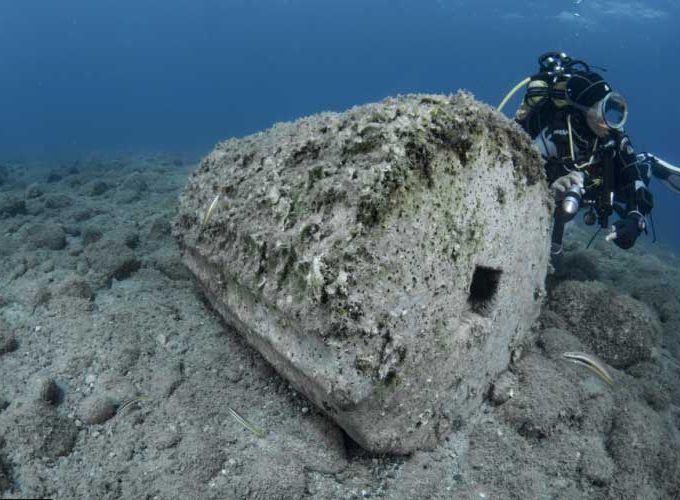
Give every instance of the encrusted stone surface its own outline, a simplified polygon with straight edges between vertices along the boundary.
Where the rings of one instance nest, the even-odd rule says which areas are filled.
[[[453,96],[408,95],[354,108],[344,113],[325,113],[274,126],[268,131],[218,144],[188,181],[173,229],[186,263],[205,290],[217,311],[296,387],[327,412],[359,445],[376,452],[405,453],[435,445],[441,436],[475,412],[495,376],[507,368],[512,350],[524,342],[540,307],[547,263],[551,206],[541,161],[525,135],[513,124],[466,93]]]

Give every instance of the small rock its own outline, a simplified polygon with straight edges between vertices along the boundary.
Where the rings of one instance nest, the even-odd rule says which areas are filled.
[[[47,197],[45,201],[45,207],[51,209],[62,209],[71,206],[73,203],[72,199],[68,196],[64,194],[54,194]]]
[[[46,180],[46,182],[50,183],[54,183],[58,182],[63,178],[61,173],[55,170],[53,170],[48,173]]]
[[[500,405],[504,403],[514,396],[515,388],[517,384],[517,379],[515,375],[508,371],[504,371],[493,384],[490,395],[491,399],[496,405]]]
[[[141,192],[127,189],[123,190],[120,190],[117,192],[115,197],[118,204],[130,204],[135,202],[141,199]]]
[[[180,257],[173,255],[158,255],[152,259],[151,266],[157,269],[171,280],[188,280],[192,278],[192,274],[182,261]]]
[[[171,224],[167,219],[163,218],[157,218],[152,224],[149,234],[150,238],[158,240],[170,236],[171,232]]]
[[[95,295],[91,287],[86,281],[77,278],[71,280],[65,284],[60,288],[60,294],[66,296],[79,298],[87,300],[93,300]]]
[[[66,234],[70,236],[76,237],[80,236],[81,232],[81,230],[79,226],[73,225],[64,225],[63,228]]]
[[[27,200],[25,213],[36,218],[44,213],[46,209],[43,203],[41,203],[37,200]]]
[[[139,244],[140,239],[138,233],[134,230],[126,226],[122,226],[111,231],[107,233],[107,239],[114,241],[122,242],[126,246],[131,249],[135,249]]]
[[[0,494],[9,489],[11,484],[7,467],[0,460]]]
[[[4,184],[8,183],[11,178],[12,171],[12,167],[8,165],[2,164],[0,164],[0,186]]]
[[[22,262],[17,265],[11,272],[9,277],[10,281],[14,280],[22,276],[26,273],[27,269],[27,268],[26,264]]]
[[[650,359],[655,345],[658,343],[662,330],[657,314],[649,306],[602,283],[594,281],[565,281],[552,289],[547,306],[562,317],[568,325],[569,331],[584,343],[588,350],[615,368],[626,368]],[[607,303],[606,309],[599,306],[603,303]]]
[[[107,183],[103,181],[99,180],[100,181],[95,181],[88,186],[87,193],[91,196],[100,196],[105,193],[110,189],[111,189]]]
[[[100,395],[94,395],[85,399],[81,404],[79,414],[80,418],[84,423],[91,424],[100,424],[110,419],[115,415],[116,407],[115,401],[111,397]]]
[[[3,429],[3,435],[5,442],[4,450],[21,450],[22,455],[28,460],[36,458],[54,459],[71,453],[75,444],[78,430],[73,421],[66,417],[58,414],[55,407],[44,402],[36,400],[30,401],[15,402],[0,414],[0,429]]]
[[[152,379],[153,395],[160,399],[168,398],[177,388],[182,383],[183,379],[182,369],[179,363],[162,366],[155,369]]]
[[[64,231],[60,226],[48,224],[32,224],[24,231],[23,238],[29,246],[34,249],[39,249],[60,250],[66,247],[66,236]]]
[[[10,195],[2,195],[0,198],[0,218],[9,217],[14,217],[14,216],[27,213],[25,201],[14,196]]]
[[[177,445],[181,439],[181,435],[174,429],[168,429],[160,432],[155,436],[155,446],[157,450],[162,450],[167,449],[173,447]]]
[[[68,251],[68,255],[71,256],[75,257],[79,256],[83,253],[83,249],[84,250],[82,246],[77,244],[71,245]]]
[[[590,436],[586,438],[589,445],[584,447],[584,451],[580,458],[579,469],[580,473],[590,482],[599,486],[605,486],[610,484],[614,476],[616,466],[608,454],[604,445],[598,437]]]
[[[77,261],[76,268],[76,273],[81,276],[85,276],[88,272],[89,271],[89,267],[88,262],[84,259]]]
[[[33,388],[32,393],[36,399],[51,404],[57,403],[59,399],[59,389],[55,381],[50,376],[40,375],[33,382]]]
[[[582,418],[585,393],[570,377],[560,371],[561,367],[553,361],[537,353],[529,353],[513,367],[513,373],[521,382],[521,389],[498,408],[498,414],[523,437],[543,439],[555,433],[563,423],[577,421]]]
[[[139,347],[135,345],[126,345],[115,348],[113,352],[112,367],[116,369],[121,374],[126,374],[137,362],[141,354],[141,351]]]
[[[81,237],[83,245],[86,246],[96,242],[100,240],[103,236],[103,232],[99,228],[91,226],[87,226],[81,233]]]
[[[10,257],[14,254],[20,252],[20,242],[10,238],[3,238],[4,241],[0,242],[0,261],[5,261],[6,258]]]
[[[48,273],[52,272],[55,268],[55,265],[53,260],[51,259],[47,259],[46,261],[41,264],[40,263],[39,270],[44,273]]]
[[[37,198],[43,195],[44,193],[42,188],[39,184],[35,183],[28,186],[25,192],[25,198],[28,199],[32,199]]]
[[[84,183],[83,175],[77,174],[70,176],[66,181],[69,187],[74,188],[81,187]]]
[[[35,293],[32,299],[31,303],[33,310],[41,306],[46,306],[50,301],[52,297],[51,291],[45,287],[40,287]]]
[[[78,210],[72,213],[72,219],[76,222],[81,222],[89,219],[93,217],[94,217],[95,213],[94,211],[88,208],[84,209]]]
[[[18,343],[15,337],[8,324],[1,320],[0,321],[0,355],[11,352],[15,351],[18,347]]]
[[[98,196],[103,194],[109,190],[110,188],[106,182],[100,180],[92,183],[89,188],[89,194],[92,196]]]
[[[676,405],[671,405],[671,418],[676,428],[680,431],[680,407],[674,406]],[[0,410],[2,409],[2,405],[0,401]]]
[[[143,192],[148,190],[148,184],[145,176],[140,173],[136,172],[130,175],[121,183],[120,189],[124,191],[129,191],[134,193],[138,193]]]
[[[141,263],[137,258],[134,252],[124,244],[113,241],[107,240],[100,241],[88,246],[84,254],[87,261],[91,268],[96,269],[101,281],[108,287],[111,283],[112,279],[122,280],[128,277],[135,272],[141,267]]]

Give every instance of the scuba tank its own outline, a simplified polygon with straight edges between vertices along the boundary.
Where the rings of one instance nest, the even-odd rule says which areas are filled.
[[[527,107],[534,108],[544,103],[547,99],[551,99],[557,108],[561,108],[569,104],[567,97],[566,86],[572,72],[591,72],[591,67],[582,60],[576,60],[561,52],[547,52],[538,57],[539,72],[519,82],[504,98],[498,108],[500,112],[514,94],[526,85],[527,89],[523,102]]]

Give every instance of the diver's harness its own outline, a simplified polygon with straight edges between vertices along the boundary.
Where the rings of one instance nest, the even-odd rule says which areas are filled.
[[[588,243],[587,248],[591,245],[600,230],[609,227],[609,220],[615,211],[620,218],[624,218],[627,212],[625,208],[614,200],[615,181],[614,172],[614,156],[617,145],[615,139],[611,139],[605,143],[600,145],[596,142],[591,155],[587,161],[581,164],[573,163],[571,171],[588,171],[590,166],[596,164],[600,165],[598,177],[590,177],[584,187],[574,184],[567,189],[561,203],[556,209],[556,223],[560,228],[552,235],[556,238],[553,243],[561,245],[562,233],[564,226],[568,222],[573,219],[581,208],[588,208],[583,216],[583,220],[586,225],[591,226],[598,222],[599,228]],[[641,213],[641,229],[647,234],[647,227],[644,217]],[[652,227],[655,242],[656,237],[652,220]],[[609,235],[606,239],[611,239],[613,235]]]

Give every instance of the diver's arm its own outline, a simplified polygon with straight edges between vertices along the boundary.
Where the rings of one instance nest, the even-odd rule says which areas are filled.
[[[644,153],[641,155],[637,155],[643,157],[643,161],[648,162],[649,166],[650,174],[658,179],[674,192],[680,194],[680,167],[671,164],[652,154]]]
[[[641,161],[640,156],[636,154],[629,137],[623,134],[617,140],[617,151],[614,163],[616,167],[617,188],[615,194],[617,201],[625,204],[627,213],[638,212],[643,216],[650,213],[654,205],[653,196],[647,187],[649,180],[648,166]]]
[[[645,216],[650,213],[654,205],[652,193],[647,189],[648,178],[643,169],[628,137],[622,134],[617,138],[616,153],[614,159],[615,179],[616,177],[615,201],[625,204],[625,209],[617,210],[621,218],[613,224],[611,233],[607,237],[607,241],[612,241],[622,249],[628,249],[632,247],[640,234],[646,229],[646,221]]]
[[[653,199],[650,192],[646,187],[652,175],[661,180],[670,190],[680,194],[680,168],[673,165],[653,155],[645,153],[636,156],[637,160],[636,169],[640,178],[634,180],[623,187],[624,192],[621,197],[626,198],[627,214],[614,224],[612,231],[606,238],[624,249],[631,248],[641,231],[646,229],[645,215],[650,212],[653,207]],[[625,170],[625,165],[621,172],[626,175],[633,170]]]

